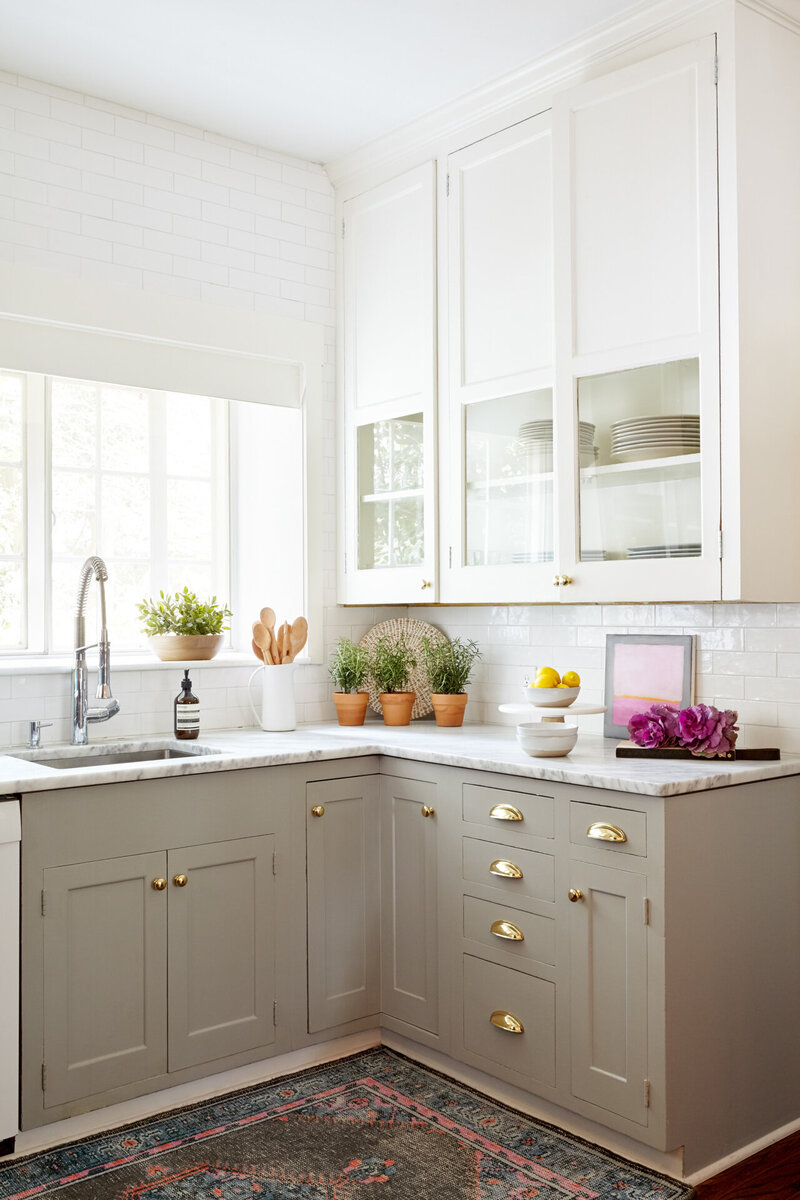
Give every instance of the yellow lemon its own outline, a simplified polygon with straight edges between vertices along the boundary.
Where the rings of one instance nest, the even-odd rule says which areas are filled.
[[[568,683],[562,682],[555,686],[559,689],[569,689],[571,685],[568,684]]]
[[[535,687],[546,688],[554,688],[561,682],[560,676],[557,671],[551,667],[543,667],[538,670],[535,682]]]
[[[581,681],[579,675],[574,671],[568,671],[562,676],[562,683],[571,688],[580,686]]]

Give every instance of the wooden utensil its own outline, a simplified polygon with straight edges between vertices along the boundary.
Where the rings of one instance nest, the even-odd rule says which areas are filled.
[[[308,624],[306,618],[300,616],[290,625],[289,638],[290,657],[288,661],[293,661],[297,655],[302,650],[306,643],[308,634]]]
[[[265,658],[263,652],[254,639],[253,639],[251,644],[253,651],[257,658],[261,659],[261,662],[265,662]]]
[[[265,665],[274,665],[274,660],[271,651],[271,639],[268,631],[261,621],[255,621],[252,626],[253,634],[253,640],[262,652]]]
[[[278,662],[282,664],[288,662],[289,646],[289,635],[290,627],[288,623],[284,622],[280,627],[278,631],[277,638]]]
[[[269,607],[265,607],[261,609],[260,615],[260,619],[264,626],[271,631],[274,629],[276,619],[276,615],[273,609]]]

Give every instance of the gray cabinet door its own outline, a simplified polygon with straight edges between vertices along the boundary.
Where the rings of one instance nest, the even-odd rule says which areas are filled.
[[[312,1033],[377,1013],[380,1007],[380,927],[378,805],[379,781],[375,775],[307,784],[307,847],[308,949],[308,1029]],[[313,810],[325,809],[319,816]]]
[[[165,878],[166,854],[155,852],[44,870],[44,1100],[45,1108],[101,1093],[166,1071],[167,1038],[165,1005],[167,958],[167,890],[153,888],[153,881]]]
[[[169,931],[169,1071],[173,1071],[266,1045],[274,1041],[273,1004],[275,992],[275,926],[281,915],[276,911],[273,869],[274,836],[264,835],[168,851]]]
[[[438,1032],[438,931],[436,787],[433,783],[390,777],[381,777],[381,968],[381,1012],[433,1033]]]
[[[571,1044],[571,1092],[577,1097],[643,1125],[647,1124],[646,1094],[647,1062],[647,950],[645,916],[645,877],[633,872],[572,860],[569,886],[582,892],[582,898],[569,905]]]

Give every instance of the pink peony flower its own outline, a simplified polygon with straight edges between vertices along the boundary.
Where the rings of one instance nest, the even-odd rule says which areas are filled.
[[[675,705],[655,703],[646,712],[633,715],[628,723],[628,730],[631,740],[638,745],[648,748],[676,746],[679,733],[679,709]]]

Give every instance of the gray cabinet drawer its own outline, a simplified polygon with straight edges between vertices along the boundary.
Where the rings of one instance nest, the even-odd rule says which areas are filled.
[[[507,1069],[550,1086],[555,1086],[555,983],[470,956],[463,957],[464,979],[464,1048]],[[492,1023],[493,1014],[508,1014],[523,1029],[515,1034]]]
[[[462,807],[463,819],[468,822],[483,825],[494,830],[498,836],[507,837],[511,831],[544,838],[554,838],[554,797],[472,784],[463,784]]]
[[[640,856],[647,856],[646,814],[642,812],[572,801],[570,805],[570,841],[574,845],[599,849],[613,853]],[[621,833],[625,840],[618,840]]]
[[[482,944],[494,950],[514,955],[527,964],[534,961],[551,965],[555,964],[555,921],[551,918],[516,909],[510,905],[492,901],[488,901],[465,895],[463,899],[463,933],[465,938]]]
[[[479,839],[464,837],[463,842],[463,878],[467,881],[501,889],[510,896],[525,897],[550,901],[554,901],[554,860],[552,855]],[[504,868],[514,872],[507,875],[499,874]]]

